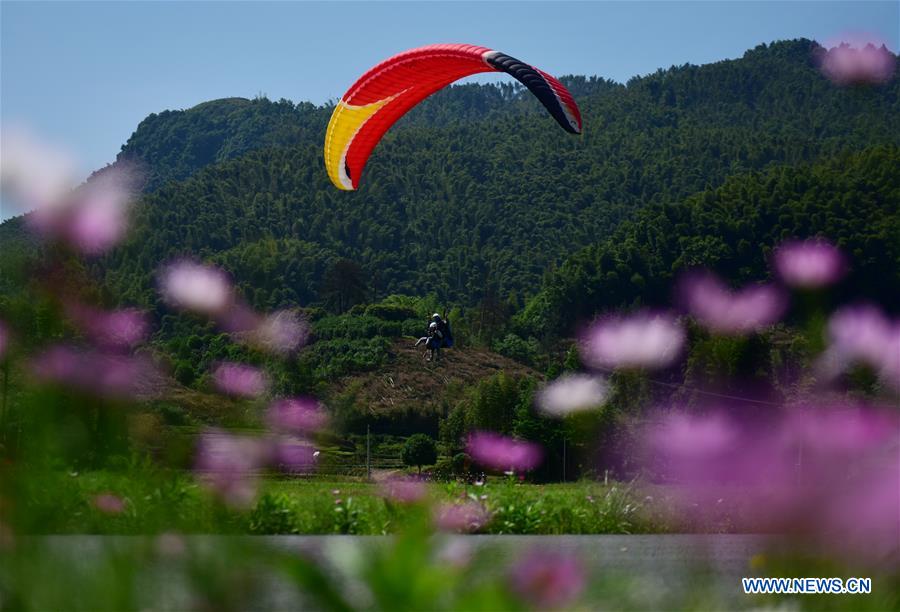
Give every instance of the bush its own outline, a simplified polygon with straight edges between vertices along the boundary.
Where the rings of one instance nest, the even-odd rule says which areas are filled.
[[[289,497],[283,494],[264,494],[250,513],[248,527],[250,533],[258,535],[281,534],[292,534],[300,532],[297,520],[294,504]]]
[[[472,460],[470,456],[467,453],[461,452],[453,456],[451,463],[453,474],[458,477],[468,477],[471,470]]]
[[[540,347],[537,341],[533,338],[525,340],[514,334],[510,333],[502,339],[495,342],[493,348],[495,352],[525,364],[533,364],[540,351]]]
[[[399,322],[409,319],[417,319],[417,312],[412,308],[407,306],[395,304],[385,304],[372,304],[366,307],[364,311],[366,315],[372,316],[383,320]]]
[[[407,439],[402,452],[402,459],[405,464],[409,466],[416,466],[420,473],[422,465],[433,465],[437,460],[437,451],[435,441],[427,435],[419,433],[414,435]]]

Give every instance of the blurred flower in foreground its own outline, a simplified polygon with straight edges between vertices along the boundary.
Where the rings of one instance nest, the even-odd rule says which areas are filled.
[[[10,202],[14,204],[16,211],[20,214],[42,206],[48,206],[61,200],[74,188],[76,164],[73,157],[62,149],[42,141],[23,126],[11,125],[3,125],[0,143],[0,185],[5,203]]]
[[[870,305],[857,305],[842,308],[834,313],[829,319],[827,333],[829,345],[820,362],[820,369],[828,377],[837,376],[853,363],[863,363],[873,368],[884,382],[900,390],[900,322],[891,320],[877,307]]]
[[[780,277],[786,284],[794,287],[810,289],[820,288],[832,284],[841,278],[846,270],[846,263],[844,257],[838,249],[827,242],[820,240],[807,240],[805,241],[790,241],[783,244],[775,251],[774,258],[775,267]]]
[[[700,324],[714,332],[728,334],[742,334],[760,330],[778,321],[786,309],[787,302],[783,292],[773,285],[751,285],[737,291],[731,291],[714,275],[702,272],[689,274],[682,278],[677,289],[680,300],[688,312],[695,317]]]
[[[235,507],[246,507],[251,504],[256,494],[258,483],[258,471],[265,465],[268,454],[262,442],[255,438],[233,435],[218,429],[207,429],[200,437],[197,448],[194,469],[200,480],[226,503]]]
[[[585,570],[581,561],[575,556],[544,550],[534,550],[511,568],[510,581],[513,590],[524,600],[537,609],[545,609],[558,608],[570,604],[581,595],[585,587],[587,579]]]
[[[685,341],[685,333],[671,315],[663,313],[641,312],[628,317],[612,316],[600,320],[591,325],[581,342],[580,350],[583,360],[589,367],[610,368],[620,367],[631,368],[659,368],[668,366],[680,355]]]
[[[221,315],[232,306],[234,295],[232,286],[226,274],[220,269],[184,260],[169,265],[162,270],[160,281],[162,295],[166,302],[173,306],[211,316]]]
[[[869,42],[856,44],[843,43],[829,49],[820,51],[819,60],[820,69],[825,76],[838,85],[855,85],[884,83],[892,78],[896,65],[896,58],[884,45],[878,46]]]
[[[401,478],[393,477],[383,480],[380,484],[379,489],[382,496],[397,503],[408,504],[416,503],[421,501],[427,496],[427,487],[423,481],[411,478]]]
[[[852,404],[841,405],[819,404],[787,408],[767,423],[741,421],[719,411],[690,416],[676,411],[646,429],[645,444],[653,460],[653,472],[680,483],[673,498],[687,516],[712,506],[714,500],[727,498],[746,510],[740,518],[750,524],[732,526],[741,529],[769,529],[813,535],[831,551],[864,554],[876,562],[888,553],[900,554],[900,530],[896,510],[900,486],[897,480],[897,449],[900,442],[900,421],[896,411]],[[857,543],[881,541],[881,546],[867,551]],[[849,530],[856,534],[856,542],[847,542]],[[884,505],[890,491],[895,500]]]
[[[258,323],[247,333],[239,336],[255,346],[270,353],[277,355],[286,355],[301,347],[306,341],[309,335],[309,328],[305,321],[295,312],[285,310],[273,313],[259,319]]]
[[[469,532],[479,530],[489,522],[491,517],[490,512],[480,503],[473,501],[468,501],[460,504],[444,503],[437,507],[434,517],[435,524],[441,531],[458,531]]]
[[[90,255],[100,254],[110,249],[124,237],[128,226],[128,214],[131,201],[136,191],[137,173],[124,166],[111,168],[91,178],[88,182],[57,201],[41,203],[27,219],[30,226],[44,237],[62,239],[78,250]]]
[[[541,411],[550,416],[561,417],[571,413],[592,409],[602,405],[606,400],[608,393],[608,386],[605,380],[595,376],[583,374],[563,375],[540,391],[537,398],[537,404]]]
[[[161,374],[147,357],[106,354],[94,351],[87,351],[61,345],[50,348],[36,356],[31,363],[31,371],[40,380],[70,386],[88,393],[121,397],[133,397],[141,392],[155,389],[161,381]]]
[[[276,440],[273,446],[274,452],[273,460],[277,468],[283,471],[291,473],[299,473],[309,471],[313,466],[315,462],[314,448],[308,441],[296,438],[286,437],[281,437]]]
[[[215,386],[218,390],[228,395],[249,398],[258,397],[265,393],[268,387],[268,380],[264,372],[258,368],[244,364],[234,363],[221,363],[212,374]]]
[[[490,432],[476,432],[469,436],[467,447],[467,452],[475,461],[488,468],[500,471],[512,470],[518,472],[528,471],[540,464],[543,454],[541,447],[533,443],[518,440]]]
[[[99,345],[109,348],[130,348],[141,342],[146,338],[149,326],[147,317],[145,313],[136,309],[126,309],[111,311],[105,311],[80,304],[72,303],[66,306],[67,315],[90,339]]]
[[[119,497],[111,493],[103,493],[95,496],[92,501],[95,508],[104,513],[112,515],[121,514],[125,508],[125,502]]]
[[[304,435],[315,433],[324,428],[328,422],[328,415],[323,409],[321,404],[312,397],[277,399],[269,408],[266,415],[266,420],[269,427],[274,430]]]

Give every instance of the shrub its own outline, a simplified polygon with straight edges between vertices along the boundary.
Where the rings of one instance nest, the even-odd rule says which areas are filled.
[[[461,452],[453,456],[451,463],[453,474],[458,477],[467,477],[470,473],[472,462],[471,458],[467,453]]]
[[[371,316],[388,321],[400,322],[409,319],[417,319],[417,312],[412,307],[396,304],[381,304],[374,304],[370,305],[365,308],[365,314]]]
[[[525,340],[514,334],[510,333],[500,340],[496,341],[493,347],[494,351],[522,363],[531,364],[533,363],[540,350],[538,342],[533,338]]]
[[[291,534],[300,532],[293,502],[289,497],[283,494],[264,494],[250,513],[248,527],[250,533],[258,535],[277,534]]]

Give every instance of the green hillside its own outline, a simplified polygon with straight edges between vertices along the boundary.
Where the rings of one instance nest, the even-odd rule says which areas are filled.
[[[534,101],[511,86],[465,86],[453,88],[428,101],[388,134],[372,156],[358,193],[337,192],[328,182],[321,159],[321,137],[330,109],[283,102],[226,100],[147,118],[121,154],[150,163],[156,183],[175,178],[142,198],[131,239],[96,267],[125,301],[151,304],[152,273],[160,263],[182,253],[217,259],[273,241],[303,249],[307,273],[291,276],[280,263],[264,278],[237,270],[238,282],[253,288],[261,306],[291,305],[298,300],[320,303],[321,274],[340,256],[361,265],[371,295],[435,293],[441,301],[472,305],[495,293],[510,298],[515,308],[538,291],[545,271],[576,251],[609,238],[619,222],[645,206],[675,205],[700,192],[723,185],[729,177],[781,165],[800,164],[877,144],[900,145],[898,79],[879,87],[844,89],[832,86],[813,66],[815,43],[800,40],[760,46],[739,59],[703,66],[680,66],[617,85],[605,81],[569,78],[585,117],[586,133],[578,139],[556,129]]]

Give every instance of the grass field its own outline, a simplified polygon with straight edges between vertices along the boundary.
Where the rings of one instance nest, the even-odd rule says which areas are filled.
[[[218,502],[189,473],[144,471],[46,472],[19,483],[23,502],[15,510],[20,513],[18,523],[39,534],[62,533],[134,534],[176,531],[185,533],[324,534],[379,534],[396,532],[413,513],[451,503],[478,502],[492,517],[480,532],[501,534],[583,534],[668,532],[672,528],[665,522],[665,502],[635,484],[584,482],[540,485],[514,482],[497,477],[478,484],[429,482],[426,497],[420,504],[406,505],[385,499],[381,485],[360,480],[308,479],[260,479],[257,500],[245,508],[229,508]],[[122,508],[104,509],[97,499],[108,494],[123,500]]]

